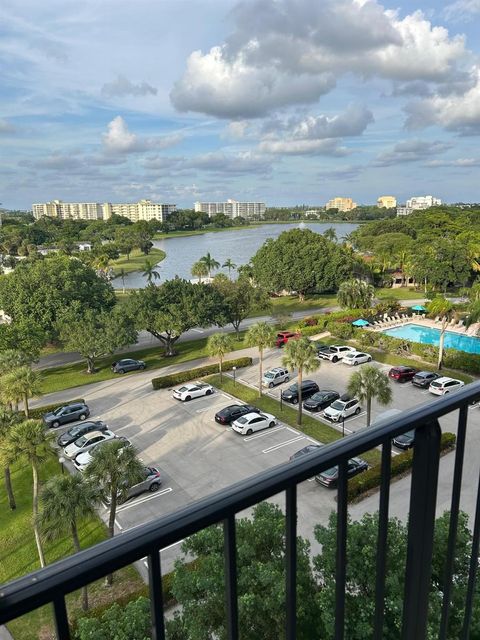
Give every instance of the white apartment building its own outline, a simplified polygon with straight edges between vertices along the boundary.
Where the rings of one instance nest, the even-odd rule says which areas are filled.
[[[349,211],[357,207],[357,203],[350,198],[340,197],[335,197],[328,201],[325,206],[326,209],[337,209],[342,212]]]
[[[415,196],[407,200],[406,205],[407,209],[417,210],[421,210],[429,208],[433,206],[439,205],[443,204],[442,203],[441,199],[435,197],[430,195],[425,196]]]
[[[44,216],[65,219],[107,220],[114,214],[123,216],[135,222],[142,220],[148,221],[152,220],[165,221],[168,216],[176,210],[176,204],[170,204],[154,203],[149,200],[143,199],[136,203],[65,203],[59,200],[41,204],[33,204],[32,207],[34,218],[39,219]]]
[[[223,214],[231,218],[241,217],[246,218],[259,217],[264,215],[266,208],[265,203],[257,202],[240,202],[229,198],[226,202],[200,202],[198,201],[194,203],[194,208],[196,212],[201,212],[206,213],[211,217],[217,214]]]

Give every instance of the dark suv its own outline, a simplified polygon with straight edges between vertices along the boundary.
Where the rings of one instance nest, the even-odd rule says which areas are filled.
[[[391,379],[395,380],[401,383],[411,381],[417,373],[418,369],[412,367],[404,366],[399,366],[390,368],[388,375]]]
[[[144,370],[146,365],[144,361],[140,360],[130,359],[124,359],[114,362],[111,366],[111,370],[115,373],[122,374],[129,371],[138,370]]]
[[[74,442],[83,435],[92,431],[98,431],[103,432],[109,428],[103,421],[87,421],[74,426],[60,435],[57,441],[58,445],[63,448]]]
[[[302,400],[308,398],[314,394],[319,391],[319,387],[317,383],[311,380],[303,380],[301,389],[302,393]],[[281,394],[283,400],[290,403],[295,404],[299,403],[298,383],[292,385]]]
[[[320,411],[331,405],[332,403],[340,397],[340,395],[338,392],[330,390],[321,390],[313,395],[304,402],[303,405],[304,409],[308,411],[315,412]]]
[[[43,421],[47,427],[55,428],[67,423],[79,420],[84,421],[90,414],[89,407],[84,403],[72,403],[60,407],[51,412],[47,413],[43,415]]]
[[[428,388],[430,385],[430,383],[440,377],[440,375],[434,372],[426,371],[421,371],[416,373],[412,379],[412,384],[418,387],[423,388]]]

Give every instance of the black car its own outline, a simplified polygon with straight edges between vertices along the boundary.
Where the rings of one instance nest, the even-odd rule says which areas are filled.
[[[129,371],[138,370],[144,370],[146,366],[145,362],[141,360],[129,359],[122,359],[111,364],[111,370],[115,373],[123,374]]]
[[[282,400],[293,404],[297,404],[299,400],[298,383],[292,385],[281,394]],[[303,380],[302,383],[302,399],[306,399],[314,394],[319,391],[319,387],[317,383],[311,380]]]
[[[259,409],[251,405],[241,405],[233,404],[223,408],[215,414],[215,421],[220,424],[229,424],[234,421],[240,417],[249,413],[260,413]]]
[[[315,451],[320,448],[321,448],[321,445],[317,444],[310,444],[297,451],[293,454],[290,456],[289,460],[292,461]]]
[[[420,371],[415,374],[412,379],[412,384],[418,387],[423,388],[428,388],[431,382],[435,380],[441,376],[436,373],[428,371]]]
[[[303,404],[304,409],[308,411],[315,412],[322,410],[329,406],[333,402],[341,396],[338,392],[330,390],[320,390],[305,401]]]
[[[59,407],[53,411],[43,415],[43,420],[46,426],[54,428],[59,427],[60,425],[79,420],[83,421],[91,414],[88,406],[83,402],[81,403],[73,403]]]
[[[336,487],[338,479],[338,465],[326,470],[319,475],[315,476],[315,480],[320,484],[329,488],[333,488]],[[364,460],[360,458],[353,458],[348,460],[347,473],[348,479],[368,469],[368,463]]]
[[[407,432],[399,435],[393,438],[393,444],[398,448],[405,450],[413,447],[415,434],[415,430],[411,430]]]
[[[104,432],[109,428],[103,421],[88,421],[77,425],[66,431],[58,437],[57,443],[60,447],[64,448],[85,434],[94,431]]]

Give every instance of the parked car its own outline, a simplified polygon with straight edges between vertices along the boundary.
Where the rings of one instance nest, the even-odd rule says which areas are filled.
[[[441,376],[435,372],[425,371],[418,371],[412,379],[412,384],[418,387],[423,388],[428,388],[431,382],[439,378]]]
[[[388,375],[391,379],[395,380],[401,383],[411,381],[416,374],[418,373],[418,369],[412,367],[406,366],[397,366],[390,369]]]
[[[128,488],[127,492],[124,498],[119,497],[119,503],[122,503],[147,491],[151,493],[157,492],[162,483],[160,471],[154,467],[144,467],[143,471],[144,479]],[[108,504],[110,503],[108,499],[104,501]]]
[[[348,352],[343,356],[342,361],[343,363],[351,366],[355,366],[364,363],[372,361],[372,357],[370,354],[362,352]]]
[[[357,351],[354,348],[346,345],[331,345],[328,350],[320,349],[322,350],[317,350],[318,356],[321,359],[325,359],[335,363],[342,359],[347,353],[353,352]]]
[[[238,418],[246,414],[251,413],[261,413],[257,408],[253,406],[248,404],[244,405],[233,404],[225,407],[219,411],[215,415],[215,421],[220,424],[229,424]]]
[[[295,404],[299,403],[299,396],[298,383],[295,383],[287,389],[283,391],[281,395],[283,401]],[[319,387],[317,383],[312,380],[303,380],[301,385],[302,399],[306,399],[314,394],[319,391]]]
[[[345,396],[343,396],[336,400],[328,407],[323,412],[324,417],[333,422],[341,421],[352,415],[357,415],[362,411],[358,399]]]
[[[262,385],[267,387],[272,388],[277,385],[289,381],[289,372],[287,369],[280,367],[275,367],[265,372],[262,378]]]
[[[303,408],[308,411],[315,412],[322,410],[328,407],[336,400],[341,396],[338,392],[331,390],[320,390],[314,394],[303,403]]]
[[[123,374],[129,371],[138,370],[144,370],[146,366],[145,362],[141,360],[129,359],[122,359],[118,361],[111,364],[111,370],[115,373]]]
[[[301,334],[297,332],[286,331],[282,331],[277,333],[275,344],[277,347],[281,347],[285,345],[289,340],[293,339],[297,339],[301,337]]]
[[[243,435],[249,435],[256,431],[262,430],[266,428],[275,426],[277,423],[276,417],[268,413],[251,413],[240,417],[232,423],[232,429]]]
[[[464,382],[459,380],[448,377],[440,377],[430,383],[428,390],[433,394],[438,395],[444,395],[450,392],[456,391],[464,386]]]
[[[77,470],[83,472],[87,467],[90,463],[92,459],[92,455],[95,450],[101,447],[109,442],[116,441],[121,441],[124,445],[131,444],[129,440],[125,437],[121,436],[117,436],[112,439],[106,440],[97,444],[96,447],[78,454],[73,460],[73,464]]]
[[[115,439],[115,434],[108,429],[104,431],[92,431],[82,436],[64,448],[64,456],[70,459],[74,459],[79,454],[88,451],[104,441]]]
[[[206,383],[202,382],[196,382],[194,383],[188,383],[178,388],[173,390],[173,397],[181,401],[188,401],[192,399],[213,394],[214,390],[212,386]]]
[[[84,421],[90,414],[89,406],[84,403],[71,403],[59,407],[53,411],[43,415],[43,420],[46,426],[50,428],[55,428],[61,425],[80,420]]]
[[[335,466],[315,476],[315,480],[320,484],[329,488],[333,488],[337,486],[339,471],[338,466]],[[353,458],[348,460],[347,473],[348,479],[362,472],[366,471],[369,467],[367,462],[360,458]]]
[[[311,453],[321,448],[321,445],[317,444],[311,444],[304,447],[296,452],[290,456],[289,460],[292,461],[299,458]]]
[[[109,427],[102,421],[87,421],[77,425],[76,425],[59,436],[57,443],[60,447],[64,448],[82,436],[90,432],[95,431],[105,432]]]
[[[393,445],[400,449],[405,450],[413,447],[415,434],[415,430],[414,429],[401,434],[392,439]]]

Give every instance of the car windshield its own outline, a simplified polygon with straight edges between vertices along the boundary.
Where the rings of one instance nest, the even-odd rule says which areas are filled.
[[[80,433],[83,427],[84,426],[78,426],[73,428],[69,431],[69,435],[74,437],[75,436]]]
[[[187,387],[183,386],[179,388],[178,391],[179,392],[184,392],[188,390]]]
[[[344,358],[354,358],[354,357],[359,354],[356,354],[351,352],[344,354]]]
[[[327,394],[320,392],[318,392],[311,396],[311,400],[314,401],[320,401],[324,400],[327,396]]]
[[[272,372],[266,372],[265,375],[266,378],[273,378],[275,374]]]
[[[321,475],[324,476],[331,478],[336,476],[337,474],[337,466],[336,466],[334,467],[333,467],[324,471]]]
[[[247,419],[244,417],[240,417],[237,421],[238,423],[243,424],[247,422]]]
[[[413,439],[415,435],[415,430],[410,430],[403,434],[400,434],[399,438],[402,438]]]
[[[297,392],[298,388],[298,387],[297,383],[296,383],[292,385],[286,390],[295,393]]]
[[[85,436],[80,437],[75,443],[76,445],[80,447],[84,445],[87,441],[87,436],[83,435]]]
[[[58,415],[62,412],[63,408],[64,407],[60,407],[58,408],[51,413],[54,415]]]
[[[337,400],[333,403],[332,402],[331,408],[335,410],[339,410],[340,411],[344,409],[345,405],[345,403],[341,401]]]
[[[442,383],[437,381],[432,381],[431,384],[431,386],[436,387],[442,387]]]

